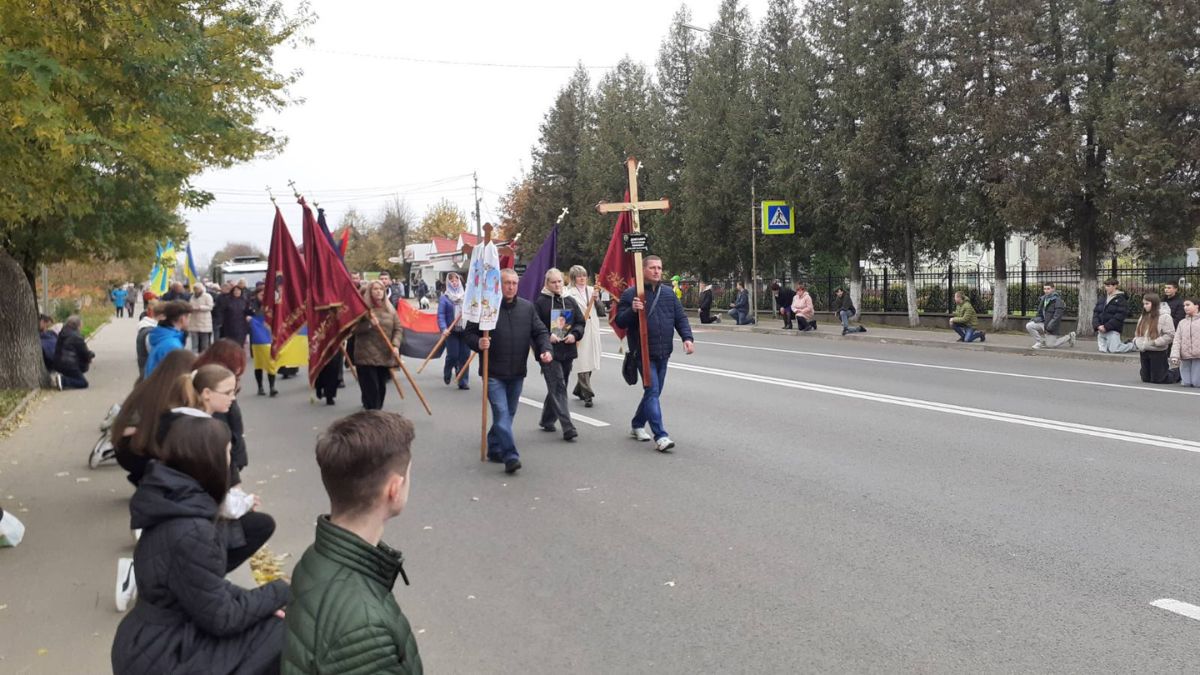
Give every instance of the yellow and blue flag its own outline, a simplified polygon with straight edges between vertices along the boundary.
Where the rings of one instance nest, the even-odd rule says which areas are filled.
[[[191,289],[199,282],[199,276],[196,270],[195,263],[189,241],[186,247],[186,259],[184,263],[184,275],[188,282],[188,288]]]

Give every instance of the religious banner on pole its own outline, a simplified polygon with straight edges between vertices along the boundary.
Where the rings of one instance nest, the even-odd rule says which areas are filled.
[[[521,275],[518,287],[517,295],[531,302],[535,302],[544,285],[544,278],[547,271],[556,266],[558,230],[557,222],[551,229],[542,245],[533,259],[526,265],[526,269]]]
[[[270,330],[270,359],[278,359],[280,351],[290,338],[304,327],[308,319],[307,308],[306,269],[279,209],[276,205],[272,236],[268,257],[268,268],[265,282],[263,312],[266,327]]]
[[[298,200],[303,209],[303,233],[304,263],[308,278],[306,299],[309,331],[309,375],[310,387],[315,387],[316,379],[329,360],[340,353],[343,340],[358,321],[367,315],[369,311],[348,273],[319,227],[315,218],[302,197]]]
[[[479,325],[480,330],[490,330],[496,328],[502,296],[500,285],[500,263],[498,250],[495,244],[489,240],[485,244],[475,247],[472,251],[463,306],[464,323],[473,322]]]
[[[632,232],[632,219],[629,211],[621,211],[618,216],[609,245],[596,278],[596,283],[610,293],[616,301],[624,290],[635,283],[635,272],[633,268],[633,256],[624,252],[624,236]],[[626,331],[615,325],[614,320],[617,312],[609,311],[608,316],[610,326],[619,339],[624,339]],[[625,201],[629,201],[629,191],[625,192]]]

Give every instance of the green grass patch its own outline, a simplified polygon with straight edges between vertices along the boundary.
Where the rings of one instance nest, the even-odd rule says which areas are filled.
[[[82,321],[82,327],[81,334],[86,338],[92,334],[115,316],[115,309],[110,303],[93,303],[88,307],[83,309],[80,313],[80,317]]]
[[[29,392],[27,390],[11,389],[0,389],[0,419],[4,418],[11,413]]]

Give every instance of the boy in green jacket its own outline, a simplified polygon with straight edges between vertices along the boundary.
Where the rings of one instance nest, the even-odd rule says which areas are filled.
[[[409,496],[411,449],[414,433],[412,423],[399,414],[365,410],[336,421],[317,440],[316,457],[331,504],[331,514],[318,517],[315,543],[307,550],[295,568],[292,581],[293,602],[286,610],[287,639],[282,667],[283,674],[422,674],[422,666],[413,631],[391,592],[398,575],[407,583],[401,554],[380,541],[386,521],[401,514]]]
[[[977,330],[978,322],[976,313],[971,303],[967,300],[962,292],[955,292],[954,297],[956,308],[954,315],[950,320],[950,325],[959,336],[958,342],[972,342],[977,338],[982,342],[986,341],[985,332]]]

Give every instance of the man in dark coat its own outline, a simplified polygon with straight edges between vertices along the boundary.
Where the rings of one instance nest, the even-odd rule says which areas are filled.
[[[240,345],[244,345],[249,331],[248,318],[254,315],[249,308],[248,300],[244,295],[244,289],[240,286],[233,286],[227,299],[223,305],[221,321],[222,329],[222,337],[229,339]]]
[[[551,347],[546,326],[538,318],[533,304],[517,295],[519,276],[511,269],[504,269],[501,273],[502,300],[496,327],[490,331],[490,337],[484,337],[477,323],[468,322],[464,336],[468,346],[476,352],[489,350],[488,394],[493,420],[487,436],[487,456],[489,461],[505,464],[506,473],[513,473],[522,467],[512,431],[512,426],[527,370],[527,361],[531,345],[537,349],[539,362],[546,365],[552,361]],[[483,375],[482,358],[479,372]]]
[[[1183,299],[1179,294],[1178,285],[1172,282],[1168,282],[1164,284],[1162,301],[1168,305],[1173,322],[1177,328],[1185,316],[1183,305]]]
[[[1072,348],[1075,344],[1076,332],[1071,332],[1064,336],[1060,336],[1061,322],[1067,306],[1057,291],[1053,283],[1047,282],[1043,285],[1044,294],[1039,299],[1037,305],[1037,312],[1034,318],[1026,324],[1027,331],[1035,340],[1033,349],[1056,348],[1068,343]]]
[[[772,284],[771,288],[774,298],[778,314],[782,317],[785,329],[791,330],[794,316],[791,309],[792,301],[795,295],[795,291],[785,284],[783,284],[777,280]]]
[[[1114,278],[1104,281],[1105,296],[1098,300],[1093,310],[1092,325],[1096,335],[1099,353],[1121,353],[1133,350],[1133,342],[1122,343],[1122,330],[1129,313],[1129,306],[1126,294],[1119,289],[1119,281]]]
[[[84,376],[95,356],[88,348],[85,340],[80,333],[81,325],[81,317],[73,315],[66,320],[60,333],[56,345],[54,360],[54,368],[60,375],[61,389],[85,389],[90,385]]]
[[[545,275],[545,285],[535,302],[539,320],[549,328],[549,340],[552,346],[552,361],[540,367],[547,386],[547,392],[539,425],[544,431],[555,432],[555,419],[561,424],[564,440],[572,441],[579,435],[568,410],[567,385],[573,363],[577,356],[577,344],[583,337],[586,325],[582,310],[574,299],[563,295],[564,282],[562,272],[552,267]]]
[[[643,396],[632,421],[631,436],[640,441],[654,440],[658,451],[669,452],[675,445],[668,435],[663,423],[660,399],[673,346],[674,333],[678,332],[687,354],[694,354],[694,341],[688,320],[681,304],[669,287],[662,285],[662,259],[652,254],[643,259],[643,268],[645,283],[644,302],[638,298],[635,288],[628,288],[622,293],[615,318],[616,325],[628,331],[627,340],[632,351],[640,348],[640,331],[646,330],[649,354],[651,386],[643,389]],[[646,326],[642,326],[639,313],[645,307]],[[645,429],[647,423],[651,427],[653,437]]]
[[[39,338],[43,355],[44,364],[48,370],[53,370],[54,366],[54,359],[56,351],[58,339],[58,334],[50,328],[54,322],[50,316],[43,314],[39,314]]]

